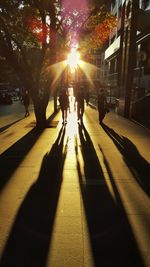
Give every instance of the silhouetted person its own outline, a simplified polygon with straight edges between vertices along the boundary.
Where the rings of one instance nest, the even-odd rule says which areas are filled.
[[[29,110],[29,106],[30,100],[28,90],[24,90],[23,92],[22,99],[25,109],[25,117],[26,117],[30,115]]]
[[[106,98],[104,92],[103,88],[102,90],[101,88],[98,93],[98,105],[99,119],[99,123],[102,124],[102,122],[105,116],[106,112],[106,104],[107,106]]]
[[[69,105],[69,98],[65,89],[63,89],[59,98],[60,105],[62,113],[63,124],[66,124],[67,122],[67,112]]]
[[[77,107],[77,112],[78,122],[79,120],[82,124],[83,122],[84,106],[84,103],[86,99],[84,94],[84,90],[83,92],[84,88],[82,87],[80,87],[78,92],[77,93],[76,97]]]
[[[88,90],[86,93],[86,103],[88,106],[89,103],[90,95]]]

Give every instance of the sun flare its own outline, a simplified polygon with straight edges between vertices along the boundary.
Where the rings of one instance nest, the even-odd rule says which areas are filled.
[[[99,68],[94,65],[84,61],[80,60],[80,64],[79,65],[81,69],[87,78],[88,80],[91,84],[91,85],[95,84],[93,82],[93,78]]]
[[[79,64],[80,66],[80,55],[76,48],[72,48],[70,54],[68,55],[67,64],[68,66],[69,64],[69,66],[71,70],[71,71],[75,71],[75,69],[76,69]]]

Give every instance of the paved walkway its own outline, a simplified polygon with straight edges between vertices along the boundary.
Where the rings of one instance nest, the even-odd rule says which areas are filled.
[[[0,154],[2,153],[8,148],[12,145],[14,144],[33,129],[34,128],[36,124],[35,121],[35,117],[32,104],[31,106],[30,104],[30,116],[26,117],[24,117],[24,108],[21,103],[16,103],[19,104],[20,104],[22,108],[21,114],[19,116],[17,112],[17,120],[13,121],[13,116],[11,116],[12,121],[10,124],[10,113],[8,117],[6,116],[8,115],[2,116],[2,109],[1,112],[1,119],[0,117],[1,123],[2,128],[1,126],[0,137]],[[52,115],[54,109],[53,105],[53,101],[50,101],[47,108],[47,112],[46,116],[48,119],[50,115]]]
[[[98,123],[98,115],[96,110],[87,107],[84,116],[84,126],[78,126],[75,114],[71,113],[66,127],[62,127],[61,115],[59,112],[53,119],[53,125],[58,127],[47,128],[41,134],[34,129],[30,128],[19,122],[0,135],[0,143],[4,142],[1,150],[0,211],[0,253],[2,257],[0,266],[5,267],[35,267],[95,267],[111,267],[150,266],[150,204],[149,200],[150,186],[149,178],[150,174],[150,131],[111,112],[105,118],[103,128]],[[11,134],[17,131],[17,136],[12,141]]]

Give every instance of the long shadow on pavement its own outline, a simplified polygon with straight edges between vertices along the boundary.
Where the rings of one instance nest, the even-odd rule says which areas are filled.
[[[84,175],[82,175],[78,153],[78,149],[76,148],[77,165],[80,185],[84,206],[90,238],[94,261],[94,266],[97,267],[101,266],[106,267],[130,267],[137,266],[139,267],[144,266],[142,262],[134,236],[126,214],[117,188],[108,163],[104,160],[109,178],[106,180],[90,136],[84,126],[83,127],[79,126],[79,133],[81,144],[81,151],[84,162]],[[107,183],[111,183],[115,196],[115,198],[112,197]]]
[[[52,232],[56,209],[62,180],[62,173],[63,167],[67,152],[66,148],[67,146],[64,147],[65,128],[63,126],[60,131],[57,139],[53,145],[50,152],[44,156],[39,175],[36,182],[33,185],[27,194],[19,210],[3,254],[0,266],[5,267],[13,267],[11,266],[20,267],[45,267]]]
[[[28,153],[32,148],[43,131],[35,127],[34,129],[33,129],[27,134],[19,140],[13,145],[0,155],[0,180],[0,191],[7,182],[9,180],[16,169],[23,160]],[[50,121],[54,118],[56,114],[54,113],[50,116],[49,121]]]
[[[1,154],[0,159],[0,168],[1,172],[0,187],[0,192],[3,187],[8,181],[11,177],[15,170],[23,160],[27,154],[32,148],[41,134],[41,131],[40,131],[35,128],[32,130],[18,141],[4,152]]]
[[[124,160],[128,167],[131,171],[139,184],[148,195],[150,196],[150,180],[149,182],[150,176],[150,165],[140,154],[137,148],[127,137],[121,136],[117,133],[111,128],[104,124],[102,126],[105,131],[108,135],[113,141],[116,146],[123,156]]]
[[[4,126],[0,128],[0,133],[1,133],[9,128],[9,127],[22,120],[26,118],[23,118],[25,117],[21,118],[15,121]]]

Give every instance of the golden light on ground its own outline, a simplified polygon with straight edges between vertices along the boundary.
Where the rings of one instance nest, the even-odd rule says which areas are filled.
[[[69,88],[69,106],[67,118],[67,122],[66,133],[65,138],[68,139],[68,150],[70,151],[74,151],[74,145],[75,147],[74,141],[78,131],[77,114],[77,110],[76,103],[73,91],[73,87]]]

